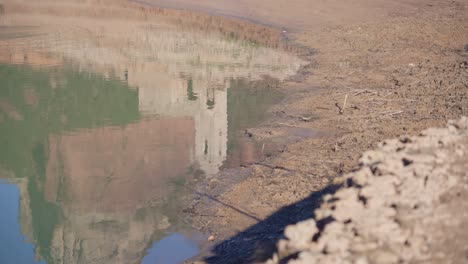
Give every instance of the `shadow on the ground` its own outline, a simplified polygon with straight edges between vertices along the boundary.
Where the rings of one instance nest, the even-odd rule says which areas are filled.
[[[320,190],[312,193],[306,198],[291,205],[282,208],[265,219],[230,238],[217,244],[212,250],[212,254],[204,259],[207,264],[229,264],[262,262],[268,259],[274,251],[277,243],[283,236],[283,232],[286,226],[311,218],[315,209],[319,207],[325,194],[333,193],[338,189],[339,185],[330,185]]]

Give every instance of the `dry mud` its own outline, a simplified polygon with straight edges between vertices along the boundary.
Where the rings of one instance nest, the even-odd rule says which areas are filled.
[[[323,204],[314,213],[314,218],[289,226],[285,230],[285,238],[278,242],[278,251],[267,263],[393,263],[466,263],[468,259],[468,229],[468,160],[468,118],[465,117],[458,121],[450,121],[448,127],[439,129],[433,128],[423,131],[419,136],[405,137],[385,141],[375,150],[365,152],[360,160],[361,168],[344,176],[335,183],[342,186],[333,194],[325,195]]]
[[[279,87],[287,96],[283,102],[272,107],[270,118],[255,128],[248,129],[249,135],[245,140],[254,140],[264,143],[264,157],[258,162],[246,163],[236,169],[225,169],[218,178],[211,181],[205,188],[200,190],[204,195],[194,200],[192,207],[187,208],[196,227],[217,237],[214,247],[206,255],[215,255],[204,260],[210,263],[246,263],[264,260],[280,237],[285,226],[311,217],[311,209],[319,203],[323,194],[331,190],[330,184],[335,177],[346,174],[356,168],[363,152],[376,147],[382,140],[403,135],[416,135],[425,129],[444,125],[450,119],[458,119],[463,115],[468,115],[468,51],[464,48],[468,41],[468,6],[466,1],[412,1],[410,9],[389,8],[379,17],[368,16],[352,19],[330,13],[328,19],[315,21],[316,17],[302,16],[308,27],[289,31],[285,34],[289,41],[314,50],[311,64],[302,70],[300,78],[290,80]],[[349,13],[367,11],[371,13],[376,7],[363,0],[361,5],[349,7]],[[311,1],[319,7],[327,4]]]
[[[387,5],[377,18],[371,15],[349,18],[333,12],[318,17],[299,16],[305,27],[296,27],[285,20],[277,19],[290,26],[285,36],[289,42],[314,50],[310,65],[302,70],[298,78],[280,84],[279,88],[287,95],[285,100],[271,109],[271,117],[257,127],[249,129],[245,139],[264,143],[264,157],[256,162],[241,164],[241,168],[226,168],[217,179],[213,179],[199,192],[204,194],[194,199],[193,205],[187,209],[195,226],[204,232],[209,232],[217,238],[211,247],[198,258],[208,263],[244,263],[261,262],[270,257],[286,226],[312,217],[314,208],[318,208],[325,194],[335,191],[334,179],[357,168],[362,153],[377,146],[382,140],[403,135],[416,136],[424,129],[443,126],[450,118],[455,120],[468,115],[468,49],[464,48],[468,41],[468,4],[464,1],[435,0],[431,1],[414,1],[406,8],[393,8]],[[367,14],[374,12],[379,4],[359,0],[360,4],[348,8],[349,14],[358,14],[367,10]],[[340,10],[321,2],[310,1],[308,8]],[[272,11],[270,20],[274,20],[276,13]],[[260,4],[250,9],[262,9]]]

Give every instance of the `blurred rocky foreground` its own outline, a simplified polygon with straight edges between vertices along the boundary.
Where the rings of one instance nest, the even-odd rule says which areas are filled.
[[[278,250],[267,262],[268,264],[285,263],[360,263],[468,263],[468,118],[464,117],[458,121],[450,121],[448,127],[427,129],[417,136],[394,139],[385,141],[375,150],[365,152],[360,161],[360,169],[342,177],[337,184],[343,185],[335,193],[325,195],[323,204],[314,213],[314,218],[286,227],[284,234],[285,238],[277,243]]]

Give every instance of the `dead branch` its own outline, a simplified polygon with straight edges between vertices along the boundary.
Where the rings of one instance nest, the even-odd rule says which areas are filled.
[[[307,122],[311,120],[312,118],[313,117],[309,117],[299,116],[299,118],[303,121]]]
[[[277,123],[280,125],[291,127],[299,127],[297,125],[285,123]]]
[[[338,105],[338,103],[335,103],[335,106],[338,108],[339,114],[343,114],[347,103],[348,94],[346,94],[344,98],[343,105],[341,106]]]
[[[342,109],[343,111],[343,113],[346,107],[348,96],[348,94],[346,94],[344,100]]]
[[[365,89],[361,89],[363,90],[358,90],[353,93],[352,96],[355,96],[365,93],[377,94],[377,91]]]
[[[391,116],[403,113],[405,111],[401,110],[389,110],[391,111],[386,111],[378,113],[378,115],[386,115]]]
[[[401,111],[397,111],[387,114],[387,115],[391,116],[400,114],[404,112],[405,111],[399,110]]]
[[[338,109],[339,114],[340,114],[344,113],[342,111],[342,107],[338,105],[340,104],[336,103],[335,104],[335,105]]]

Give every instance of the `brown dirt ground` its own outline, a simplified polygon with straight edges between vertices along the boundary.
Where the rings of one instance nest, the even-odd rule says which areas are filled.
[[[445,124],[448,119],[455,119],[468,114],[468,49],[468,2],[461,0],[372,1],[368,0],[344,1],[283,0],[271,1],[201,1],[179,0],[175,1],[150,0],[146,1],[166,7],[193,9],[210,13],[245,18],[281,28],[286,38],[292,42],[314,50],[311,65],[302,72],[302,78],[293,79],[280,87],[288,95],[285,100],[271,109],[272,117],[258,127],[249,130],[255,140],[265,142],[265,159],[255,164],[246,164],[237,170],[224,170],[224,176],[204,190],[212,197],[199,199],[189,211],[195,218],[195,225],[206,232],[211,232],[221,241],[257,223],[282,207],[297,202],[311,193],[327,186],[334,177],[350,171],[357,166],[359,157],[363,151],[375,147],[380,140],[405,134],[414,135],[426,128]],[[209,215],[201,204],[213,204],[213,196],[221,205],[211,209]],[[241,182],[232,185],[229,176],[238,177],[243,174]],[[223,185],[222,191],[217,190],[218,185]],[[246,261],[240,255],[238,262]]]

